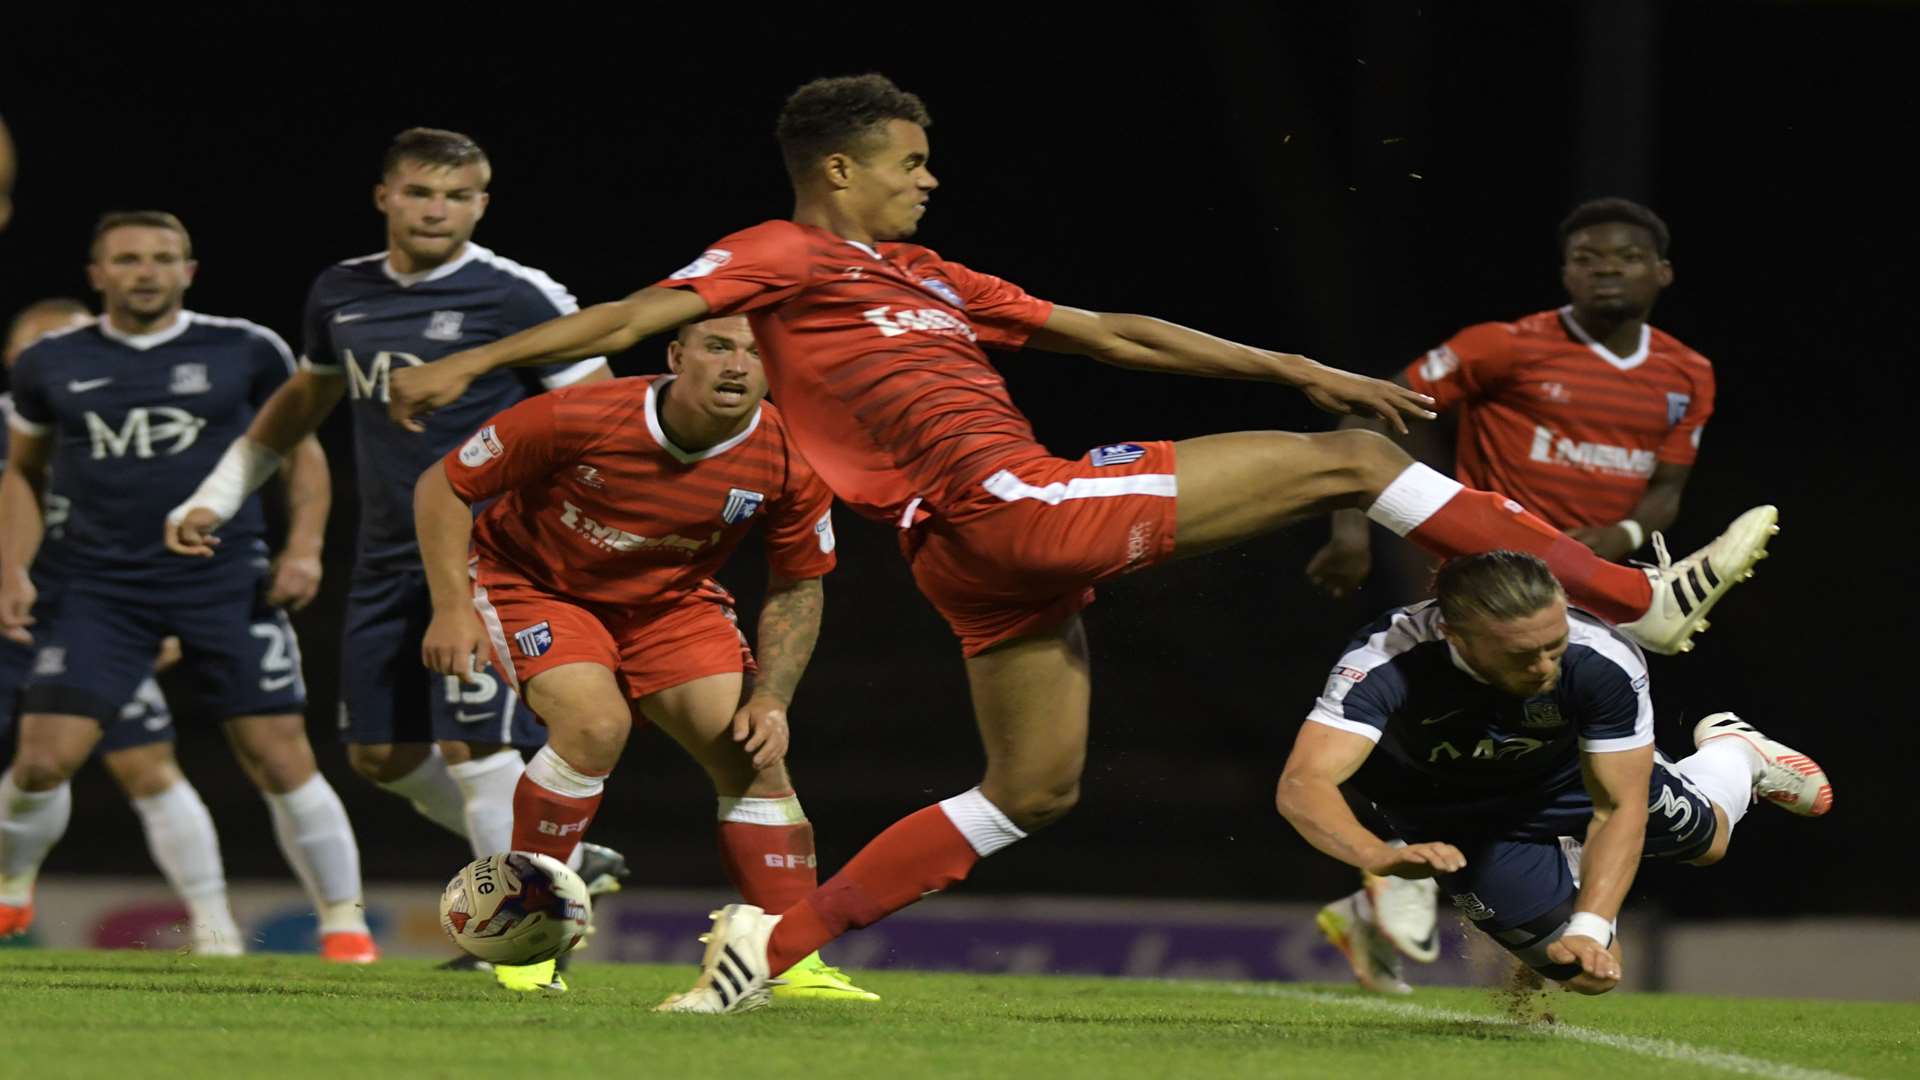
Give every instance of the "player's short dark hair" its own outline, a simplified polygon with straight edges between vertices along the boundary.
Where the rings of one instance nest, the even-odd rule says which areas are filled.
[[[831,153],[848,152],[860,157],[875,139],[876,130],[892,120],[905,120],[923,128],[931,126],[931,119],[921,98],[903,90],[882,74],[870,74],[818,79],[801,86],[788,97],[774,130],[790,175],[797,183],[814,163]]]
[[[1573,233],[1594,225],[1616,223],[1638,226],[1647,230],[1653,239],[1657,255],[1663,259],[1667,257],[1671,236],[1667,224],[1652,210],[1636,202],[1621,197],[1607,197],[1588,201],[1577,206],[1559,225],[1560,250],[1563,254]]]
[[[381,173],[383,177],[392,175],[403,161],[447,168],[457,168],[478,164],[490,175],[490,162],[483,150],[469,135],[449,130],[424,127],[415,127],[404,130],[395,136],[383,156]]]
[[[192,242],[189,232],[179,218],[168,212],[152,210],[114,211],[104,214],[96,221],[89,250],[94,257],[98,257],[102,238],[108,233],[116,229],[126,227],[145,227],[165,229],[175,232],[181,236],[184,257],[190,260],[193,256]]]
[[[1444,619],[1455,626],[1480,620],[1503,622],[1534,615],[1564,595],[1562,587],[1543,560],[1530,554],[1506,550],[1454,558],[1442,566],[1435,576],[1434,591]]]

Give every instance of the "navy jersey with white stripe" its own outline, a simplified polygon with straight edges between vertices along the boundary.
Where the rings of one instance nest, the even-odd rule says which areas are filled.
[[[1580,752],[1621,752],[1653,744],[1653,715],[1647,668],[1639,649],[1607,624],[1585,612],[1569,608],[1569,642],[1557,684],[1547,693],[1524,699],[1500,691],[1471,672],[1443,636],[1438,604],[1428,601],[1388,613],[1350,642],[1307,719],[1369,738],[1378,744],[1353,783],[1384,809],[1458,811],[1475,804],[1532,805],[1581,786]]]
[[[13,371],[13,426],[54,440],[49,470],[56,479],[68,513],[62,543],[45,551],[78,579],[107,588],[207,587],[209,583],[252,581],[253,571],[235,571],[265,556],[265,520],[257,497],[250,498],[220,533],[223,541],[210,561],[168,553],[162,539],[166,513],[190,496],[233,440],[243,434],[257,409],[294,371],[293,355],[278,334],[255,323],[182,311],[171,325],[144,335],[125,335],[104,321],[46,336],[21,354]]]
[[[385,252],[344,261],[324,270],[312,286],[305,309],[303,363],[316,372],[345,377],[352,404],[361,517],[356,572],[419,567],[411,494],[417,477],[494,415],[529,396],[538,387],[556,388],[579,380],[603,362],[599,357],[570,364],[502,370],[477,378],[458,401],[423,419],[427,430],[417,435],[392,423],[387,414],[388,374],[394,367],[423,364],[509,335],[579,309],[573,297],[550,277],[470,242],[460,256],[430,271],[406,275],[392,270]]]

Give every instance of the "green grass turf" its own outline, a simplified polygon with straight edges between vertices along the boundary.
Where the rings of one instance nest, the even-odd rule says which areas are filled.
[[[1516,1000],[1474,990],[1423,990],[1410,999],[1368,999],[1345,987],[869,972],[858,980],[886,998],[880,1004],[790,1002],[738,1017],[658,1016],[648,1007],[689,982],[689,968],[577,964],[567,995],[512,995],[481,974],[435,972],[427,961],[393,960],[367,968],[338,968],[304,956],[201,960],[166,953],[0,950],[0,1077],[253,1077],[370,1080],[387,1077],[810,1077],[838,1080],[871,1077],[1201,1077],[1306,1076],[1442,1078],[1728,1076],[1758,1058],[1758,1075],[1812,1080],[1798,1069],[1865,1077],[1920,1077],[1920,1006],[1624,994],[1594,999],[1545,992]],[[1717,1052],[1744,1056],[1715,1066],[1701,1056]]]

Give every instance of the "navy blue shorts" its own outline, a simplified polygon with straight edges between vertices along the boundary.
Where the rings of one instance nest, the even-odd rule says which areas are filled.
[[[414,569],[353,578],[343,628],[340,727],[342,741],[353,744],[421,743],[451,740],[538,748],[546,743],[546,732],[506,679],[489,668],[470,680],[428,672],[421,660],[422,642],[433,612],[423,572]]]
[[[1498,832],[1460,832],[1456,826],[1424,824],[1404,807],[1389,812],[1401,837],[1411,843],[1439,841],[1456,845],[1468,862],[1462,872],[1437,877],[1438,885],[1473,924],[1545,976],[1562,981],[1578,973],[1578,965],[1558,966],[1545,959],[1545,946],[1552,942],[1573,912],[1578,890],[1578,859],[1593,805],[1583,789],[1575,788],[1543,803],[1527,821],[1500,822]],[[1699,789],[1673,769],[1671,760],[1657,753],[1650,783],[1648,824],[1642,858],[1685,862],[1704,854],[1711,845],[1717,823],[1711,803]]]
[[[181,670],[195,680],[204,700],[219,721],[247,715],[299,714],[304,711],[305,695],[297,640],[284,612],[266,603],[255,579],[231,590],[190,595],[173,589],[148,596],[102,593],[82,582],[69,582],[52,617],[32,627],[38,645],[19,707],[22,712],[71,714],[92,717],[114,738],[118,720],[151,676],[153,661],[164,636],[178,636],[182,646]]]

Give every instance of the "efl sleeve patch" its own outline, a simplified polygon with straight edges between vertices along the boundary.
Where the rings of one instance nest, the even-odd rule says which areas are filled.
[[[505,448],[499,439],[494,425],[489,425],[476,432],[462,447],[459,454],[459,462],[470,468],[476,468],[495,458],[502,456]]]

